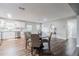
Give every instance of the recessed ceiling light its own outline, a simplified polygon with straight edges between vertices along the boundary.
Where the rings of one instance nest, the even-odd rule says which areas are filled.
[[[7,13],[8,18],[12,18],[12,15],[8,13],[8,15]]]

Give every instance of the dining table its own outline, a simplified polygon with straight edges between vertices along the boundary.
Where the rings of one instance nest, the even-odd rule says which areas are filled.
[[[43,47],[43,49],[48,49],[48,47],[44,45],[46,45],[47,44],[43,42],[48,42],[49,40],[49,36],[45,35],[39,35],[41,43],[41,44]]]

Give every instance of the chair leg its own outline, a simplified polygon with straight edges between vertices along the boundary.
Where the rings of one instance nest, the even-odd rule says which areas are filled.
[[[27,41],[26,43],[26,50],[27,48]]]
[[[31,55],[33,55],[33,48],[31,46]]]
[[[50,52],[50,44],[48,42],[48,48]]]
[[[3,41],[3,39],[1,39],[0,46],[2,45]]]
[[[27,50],[27,44],[28,46],[27,38],[26,40],[26,46],[25,46]]]
[[[38,51],[39,57],[40,55],[40,48]]]
[[[39,50],[39,56],[42,56],[43,54],[43,50]]]

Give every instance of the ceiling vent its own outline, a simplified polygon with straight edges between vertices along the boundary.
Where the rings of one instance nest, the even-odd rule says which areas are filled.
[[[19,7],[20,10],[25,10],[25,8],[23,7]]]

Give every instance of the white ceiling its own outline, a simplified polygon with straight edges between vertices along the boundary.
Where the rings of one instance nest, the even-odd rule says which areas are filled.
[[[24,3],[17,3],[19,4],[16,3],[12,4],[8,3],[10,4],[6,4],[4,3],[5,4],[1,3],[3,4],[0,4],[0,17],[8,18],[7,15],[7,14],[11,14],[12,18],[13,19],[17,19],[26,21],[37,22],[44,22],[53,20],[62,18],[72,16],[76,15],[75,14],[74,12],[69,5],[65,3],[66,4],[62,3],[28,3],[22,4]],[[17,7],[21,7],[25,8],[25,10],[21,10]]]

